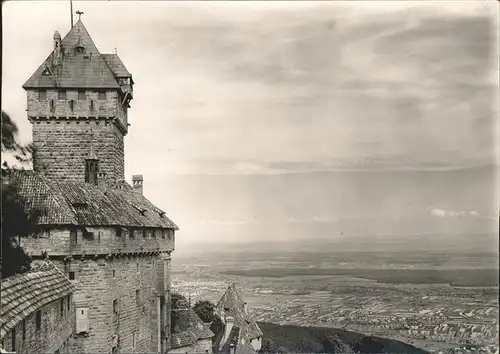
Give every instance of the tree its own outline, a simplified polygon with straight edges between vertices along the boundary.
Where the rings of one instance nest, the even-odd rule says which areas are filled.
[[[210,323],[214,320],[214,316],[215,306],[212,302],[205,300],[200,300],[195,303],[195,304],[193,308],[196,313],[202,321],[206,323]]]
[[[16,238],[24,237],[38,231],[38,219],[43,211],[34,209],[29,212],[26,208],[26,201],[18,194],[18,185],[15,180],[10,178],[14,170],[4,161],[2,167],[1,185],[2,189],[1,228],[2,228],[1,237],[2,256],[1,275],[2,279],[24,272],[30,269],[31,259],[20,246]],[[29,146],[24,146],[17,141],[18,129],[17,125],[11,119],[9,115],[2,111],[1,133],[2,137],[1,150],[4,153],[11,153],[15,157],[17,161],[23,164],[31,159],[32,148]]]
[[[183,315],[183,311],[189,309],[189,304],[187,300],[183,295],[176,293],[171,293],[171,328],[173,333],[177,333],[181,331],[179,325],[182,321]]]

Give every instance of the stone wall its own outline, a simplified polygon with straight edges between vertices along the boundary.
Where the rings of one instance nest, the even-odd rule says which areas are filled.
[[[78,255],[132,253],[146,253],[162,251],[174,251],[175,234],[173,230],[169,230],[167,234],[150,232],[142,232],[142,230],[135,230],[127,235],[124,233],[118,234],[115,228],[99,228],[85,227],[87,231],[93,233],[93,237],[84,237],[82,229],[77,232],[76,239],[70,239],[70,229],[58,228],[49,229],[34,236],[24,237],[19,240],[21,246],[31,255],[35,257],[40,256],[44,250],[50,256],[63,256]]]
[[[121,107],[117,91],[107,91],[105,100],[98,100],[98,92],[86,91],[86,100],[78,100],[78,91],[66,90],[66,100],[57,100],[57,90],[46,90],[47,99],[40,98],[37,90],[28,90],[28,117],[33,124],[34,164],[34,170],[53,178],[84,181],[85,171],[85,159],[89,153],[91,141],[94,146],[94,150],[99,160],[99,171],[106,173],[106,178],[110,180],[119,180],[124,179],[124,137],[127,128],[126,121],[126,109]],[[118,127],[116,120],[120,120],[124,131]],[[89,108],[90,98],[94,103],[94,109]],[[73,110],[70,109],[69,101],[73,101]],[[50,101],[54,102],[54,109],[51,110]]]
[[[92,239],[84,238],[81,233],[77,234],[77,243],[72,243],[69,230],[61,229],[48,230],[35,237],[21,238],[21,245],[35,258],[41,257],[42,251],[46,251],[51,259],[77,287],[73,296],[75,317],[78,323],[81,310],[85,312],[85,319],[88,323],[88,330],[76,334],[71,348],[72,352],[101,353],[112,353],[114,335],[118,344],[117,351],[122,353],[141,352],[158,352],[158,332],[163,333],[160,343],[165,347],[169,331],[165,330],[169,324],[168,310],[170,301],[170,254],[161,252],[174,249],[173,230],[164,240],[161,236],[153,237],[155,233],[138,231],[127,235],[118,236],[115,228],[97,228],[87,227],[86,230],[95,234]],[[160,313],[158,313],[158,302],[160,302]]]
[[[59,350],[59,353],[68,353],[73,344],[73,339],[71,336],[74,326],[74,306],[70,295],[54,301],[40,309],[41,317],[41,325],[38,330],[36,326],[36,311],[30,314],[14,328],[15,336],[15,347],[13,347],[13,332],[8,333],[4,338],[2,347],[8,351],[14,351],[19,354],[26,353],[53,353]]]

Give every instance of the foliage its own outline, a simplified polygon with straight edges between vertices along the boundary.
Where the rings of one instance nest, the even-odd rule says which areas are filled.
[[[42,211],[36,210],[29,211],[25,208],[26,202],[19,196],[17,183],[10,177],[13,171],[5,161],[2,165],[1,187],[2,187],[1,237],[2,255],[1,278],[3,279],[26,271],[30,269],[31,259],[20,246],[18,242],[19,238],[27,236],[33,233],[37,232],[37,220]],[[2,117],[1,130],[2,136],[1,151],[13,154],[17,161],[23,163],[30,160],[32,150],[30,146],[24,146],[17,142],[18,127],[11,119],[9,115],[2,111]]]
[[[16,161],[21,164],[21,168],[26,165],[31,163],[34,150],[32,143],[25,145],[21,144],[18,140],[18,136],[19,130],[16,124],[7,113],[2,110],[1,115],[1,136],[2,134],[1,149],[2,152],[13,156]],[[5,159],[2,163],[2,169],[7,169],[11,168]]]
[[[195,303],[195,304],[193,308],[196,313],[204,323],[210,323],[214,320],[214,316],[215,306],[212,302],[205,300],[200,300]]]
[[[189,304],[187,300],[183,295],[176,293],[171,293],[171,328],[173,333],[177,333],[181,331],[180,325],[182,321],[183,315],[183,311],[189,308]]]
[[[182,295],[177,293],[172,293],[171,296],[171,308],[174,309],[188,308],[189,306],[189,304],[185,296]]]

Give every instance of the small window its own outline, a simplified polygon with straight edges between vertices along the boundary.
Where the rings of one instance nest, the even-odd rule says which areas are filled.
[[[140,290],[136,290],[136,304],[139,305],[140,303]]]
[[[140,270],[140,266],[138,262],[136,265],[136,271],[139,272]]]
[[[112,273],[112,277],[115,278],[116,274],[116,272],[113,268]]]
[[[69,279],[71,280],[75,280],[75,273],[74,271],[70,271],[69,274]],[[68,303],[69,305],[69,300]]]
[[[77,244],[78,239],[76,230],[71,230],[70,233],[70,243],[73,244]]]
[[[116,299],[114,300],[113,301],[113,312],[114,314],[118,314],[118,303]]]
[[[74,102],[75,101],[71,100],[69,102],[69,107],[72,112],[74,109]]]
[[[90,100],[90,109],[93,110],[94,108],[94,100]]]
[[[61,100],[65,100],[66,98],[66,92],[65,90],[62,90],[58,91],[58,99]]]
[[[134,238],[135,234],[134,236],[135,230],[130,230],[129,234],[129,238],[131,239],[135,239]]]
[[[12,351],[15,352],[16,350],[16,332],[15,328],[13,329],[12,330]]]
[[[64,313],[64,301],[62,298],[60,301],[60,316],[63,317]]]
[[[25,340],[26,338],[26,319],[23,319],[22,322],[22,339]]]
[[[166,237],[166,233],[169,231],[165,230],[162,230],[162,238],[165,239]]]
[[[56,109],[55,108],[54,100],[50,100],[50,109],[52,112]]]
[[[39,100],[46,100],[47,98],[47,94],[46,90],[41,90],[37,93],[39,93]]]
[[[80,308],[76,308],[76,333],[88,332],[89,328],[88,315],[88,308],[82,308],[84,307]]]
[[[121,237],[122,235],[122,230],[121,228],[117,228],[116,231],[116,235],[117,237]]]
[[[78,100],[84,100],[86,99],[85,90],[79,90],[78,93]]]
[[[67,308],[69,312],[70,309],[71,297],[69,296],[67,296]],[[72,272],[73,274],[73,279],[74,277],[74,272]]]
[[[106,91],[99,91],[98,94],[98,100],[106,100]]]
[[[132,346],[135,347],[135,332],[133,332],[132,335]]]
[[[42,321],[41,320],[41,311],[39,311],[41,310],[37,311],[35,315],[36,319],[36,330],[40,330],[41,328]]]

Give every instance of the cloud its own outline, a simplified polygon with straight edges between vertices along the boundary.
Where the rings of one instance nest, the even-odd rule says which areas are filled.
[[[85,23],[101,52],[112,52],[114,46],[136,82],[129,118],[132,125],[126,143],[127,165],[150,175],[180,172],[257,174],[358,168],[373,169],[445,169],[494,164],[498,156],[498,84],[495,71],[498,61],[494,26],[498,10],[487,4],[472,3],[450,6],[406,3],[378,9],[364,2],[312,2],[308,4],[247,4],[242,2],[220,5],[197,3],[141,3],[139,7],[108,2],[84,4]],[[24,122],[29,132],[29,124],[25,119],[25,94],[20,87],[50,51],[54,26],[64,32],[67,25],[65,4],[42,5],[51,18],[39,18],[40,4],[7,4],[4,28],[4,68],[2,102],[7,110]],[[16,29],[24,25],[39,28],[36,32],[21,32]],[[109,13],[120,17],[122,22],[109,23]],[[158,167],[158,161],[165,161],[164,166]],[[17,43],[33,43],[27,47]]]
[[[476,217],[480,217],[484,216],[482,215],[477,211],[475,210],[463,211],[445,210],[436,208],[429,211],[432,216],[443,218],[448,217],[463,217],[467,216]]]

